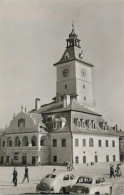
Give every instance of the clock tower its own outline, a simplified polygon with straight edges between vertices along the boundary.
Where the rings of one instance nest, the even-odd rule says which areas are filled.
[[[81,104],[82,104],[86,107],[93,109],[93,104],[92,85],[92,71],[93,65],[88,63],[83,60],[83,52],[80,46],[80,39],[79,41],[78,36],[75,32],[74,29],[74,25],[72,25],[72,31],[69,35],[69,38],[65,41],[67,41],[67,46],[63,55],[61,59],[56,63],[54,65],[56,68],[57,74],[56,83],[56,100],[58,101],[62,101],[64,97],[65,93],[66,94],[70,96],[70,100],[75,99]]]

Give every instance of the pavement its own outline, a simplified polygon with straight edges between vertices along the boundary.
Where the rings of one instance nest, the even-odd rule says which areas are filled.
[[[36,190],[36,186],[45,175],[52,171],[53,171],[54,167],[57,170],[66,170],[66,167],[60,166],[30,166],[28,167],[29,171],[29,184],[27,180],[26,179],[24,183],[21,183],[23,179],[25,167],[16,167],[16,168],[18,172],[18,184],[15,188],[12,181],[13,175],[12,175],[14,167],[0,167],[0,195],[14,195],[31,194],[29,195],[37,194],[35,188]],[[110,165],[106,163],[100,163],[90,166],[83,165],[75,166],[75,173],[78,175],[89,174],[93,175],[96,174],[100,175],[104,175],[106,181],[111,181],[113,185],[113,191],[112,195],[124,195],[124,164],[122,165],[121,166],[121,167],[122,177],[110,178],[109,173]],[[113,166],[116,167],[116,165]]]

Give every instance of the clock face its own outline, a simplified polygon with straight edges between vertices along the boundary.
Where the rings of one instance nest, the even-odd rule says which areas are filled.
[[[64,69],[63,72],[63,76],[66,77],[69,75],[69,70],[68,69]]]
[[[86,71],[87,70],[83,69],[81,71],[82,76],[85,77],[86,75]]]

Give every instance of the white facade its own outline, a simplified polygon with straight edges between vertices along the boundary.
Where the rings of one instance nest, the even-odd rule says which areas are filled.
[[[74,164],[82,164],[94,162],[96,163],[99,162],[115,162],[113,161],[119,162],[120,159],[119,154],[119,137],[112,136],[108,136],[104,135],[105,136],[99,135],[88,135],[80,133],[80,134],[73,133],[73,160]],[[90,143],[88,142],[92,141],[93,139],[93,146],[90,146]],[[108,140],[108,148],[106,145],[106,140]],[[99,144],[99,139],[101,142],[101,147]],[[76,157],[78,157],[78,162],[76,162]],[[85,141],[86,145],[84,143]],[[113,141],[114,143],[114,144],[112,143]],[[86,159],[86,160],[83,159],[87,158]]]

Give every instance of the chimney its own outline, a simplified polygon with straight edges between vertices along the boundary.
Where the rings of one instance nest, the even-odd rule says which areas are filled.
[[[39,109],[41,105],[40,104],[40,100],[41,99],[37,98],[35,100],[35,109],[38,110]]]
[[[117,123],[115,127],[116,131],[118,131],[118,127]]]

